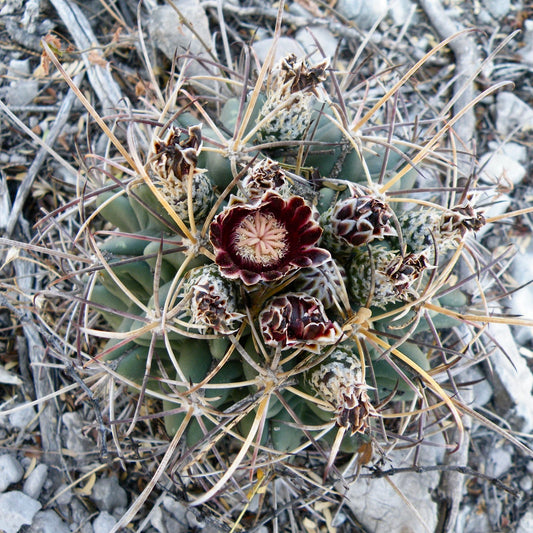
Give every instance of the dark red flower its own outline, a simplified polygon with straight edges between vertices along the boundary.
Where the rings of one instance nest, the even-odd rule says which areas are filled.
[[[272,299],[260,314],[259,319],[261,331],[265,344],[272,346],[280,346],[281,350],[304,345],[307,350],[319,353],[321,345],[332,345],[342,336],[342,331],[337,323],[330,321],[326,314],[322,303],[318,299],[302,293],[290,293]]]
[[[216,261],[222,274],[229,278],[239,278],[247,285],[252,285],[260,281],[274,281],[280,279],[290,272],[299,268],[321,265],[331,257],[328,251],[314,246],[322,234],[322,230],[313,218],[311,209],[300,196],[294,196],[286,200],[277,194],[269,191],[257,205],[234,205],[226,208],[212,223],[210,229],[210,239],[216,251]]]

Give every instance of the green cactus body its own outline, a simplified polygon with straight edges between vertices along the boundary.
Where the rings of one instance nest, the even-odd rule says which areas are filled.
[[[376,381],[379,385],[379,394],[381,399],[387,397],[391,392],[396,391],[395,396],[395,400],[404,400],[408,401],[413,400],[416,394],[412,387],[399,375],[394,367],[386,360],[382,358],[375,352],[370,352],[373,356],[372,366]],[[415,344],[406,342],[396,349],[398,350],[424,371],[428,371],[430,367],[429,361],[427,355]],[[402,370],[405,375],[417,385],[418,381],[418,377],[411,368],[400,362],[393,354],[391,358]]]
[[[270,423],[271,440],[274,448],[279,451],[283,452],[293,450],[299,446],[302,441],[306,438],[305,433],[301,430],[296,428],[297,423],[291,414],[285,408],[271,418]],[[289,398],[288,404],[297,419],[301,420],[306,408],[305,403],[299,398]]]
[[[108,221],[123,232],[132,233],[138,232],[141,228],[134,210],[127,196],[123,195],[114,197],[117,193],[112,191],[108,191],[98,195],[97,200],[97,206],[101,215]],[[109,201],[112,197],[113,199]]]

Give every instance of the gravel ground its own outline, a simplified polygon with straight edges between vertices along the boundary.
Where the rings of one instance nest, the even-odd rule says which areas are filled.
[[[85,95],[104,114],[112,114],[115,105],[124,97],[136,107],[149,104],[156,83],[163,83],[175,50],[190,45],[186,28],[180,27],[174,11],[151,0],[139,7],[132,0],[75,2],[68,0],[5,0],[0,7],[0,104],[0,228],[2,235],[2,292],[0,296],[0,412],[0,450],[0,531],[109,533],[150,479],[155,461],[141,460],[126,467],[102,446],[98,401],[79,401],[80,381],[77,371],[49,358],[44,366],[37,363],[47,352],[47,340],[25,304],[40,305],[39,299],[13,304],[18,293],[32,295],[39,279],[20,255],[39,251],[14,242],[32,244],[35,222],[76,195],[76,172],[81,156],[105,141],[55,68],[42,59],[42,37],[56,50]],[[360,53],[361,75],[396,65],[413,65],[435,44],[462,29],[473,30],[459,35],[444,52],[431,58],[416,75],[415,93],[429,105],[440,105],[456,94],[458,107],[492,85],[502,85],[456,125],[459,133],[476,153],[482,181],[508,184],[496,198],[487,196],[487,214],[527,208],[533,199],[532,153],[533,109],[533,8],[527,1],[481,0],[476,2],[425,0],[330,1],[296,0],[287,3],[282,28],[282,52],[312,53],[319,42],[324,54],[345,61]],[[362,478],[350,490],[346,505],[324,504],[314,510],[336,520],[320,525],[312,515],[295,512],[298,523],[281,520],[282,531],[393,532],[446,531],[462,533],[533,531],[533,459],[474,419],[470,428],[470,446],[463,454],[462,472],[445,464],[437,446],[419,459],[420,471],[400,473],[403,457],[391,458],[389,473],[404,497],[382,478]],[[532,446],[533,416],[533,337],[531,328],[495,325],[490,332],[503,349],[495,349],[490,364],[473,368],[463,381],[471,384],[471,406],[501,427],[511,427],[526,445]],[[277,6],[251,1],[176,2],[208,43],[223,13],[230,37],[252,43],[258,58],[264,57],[271,43]],[[131,530],[152,532],[221,531],[222,526],[206,510],[194,511],[184,505],[180,486],[163,480],[132,522]],[[518,287],[533,280],[532,217],[527,214],[506,221],[481,238],[495,251],[511,241],[519,251],[504,276],[514,277]],[[503,311],[533,319],[531,288],[526,287],[501,303]],[[150,459],[160,455],[166,443],[153,434]],[[26,404],[62,388],[63,392],[46,403]],[[137,26],[138,15],[146,40],[146,51],[142,49]],[[249,531],[272,531],[270,522],[251,527]],[[143,52],[152,60],[153,79],[145,65]],[[455,527],[445,523],[453,508],[457,518]],[[46,149],[51,145],[55,158]]]

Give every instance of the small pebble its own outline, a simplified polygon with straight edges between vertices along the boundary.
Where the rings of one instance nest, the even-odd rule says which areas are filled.
[[[59,517],[55,511],[51,510],[45,510],[37,513],[34,518],[30,527],[26,533],[71,533],[69,526]]]
[[[1,519],[0,526],[4,533],[17,533],[23,525],[30,525],[35,515],[41,508],[41,504],[37,501],[27,496],[23,493],[19,491],[11,491],[6,493],[0,494],[0,515]]]
[[[114,517],[107,512],[103,511],[97,516],[93,522],[94,533],[108,533],[113,528],[117,521]]]
[[[374,0],[370,1],[366,0],[339,0],[335,6],[336,10],[347,18],[354,21],[354,22],[360,29],[367,30],[371,28],[381,17],[385,16],[389,8],[388,0]]]
[[[150,515],[150,524],[160,533],[166,533],[166,528],[162,509],[159,505],[157,508],[153,509]]]
[[[411,0],[396,0],[391,3],[390,9],[390,13],[394,22],[398,26],[403,26],[407,21],[409,16],[411,16],[411,12],[416,12],[416,4]]]
[[[515,533],[531,533],[533,530],[533,509],[529,509],[522,517],[519,522],[518,526]]]
[[[173,498],[169,496],[165,496],[163,500],[163,507],[170,513],[179,521],[185,521],[185,515],[187,511],[187,507]]]
[[[10,484],[19,482],[23,478],[24,471],[20,463],[11,455],[5,454],[0,456],[0,492],[4,492]]]
[[[510,0],[486,0],[486,7],[490,13],[494,18],[499,21],[507,15],[510,9]]]
[[[517,130],[528,131],[533,129],[533,108],[511,92],[502,92],[497,95],[496,104],[496,127],[499,133],[503,135],[507,135]]]
[[[35,468],[30,474],[24,483],[23,488],[23,492],[28,496],[37,500],[46,481],[48,473],[48,469],[47,465],[43,464],[38,464]]]
[[[474,366],[467,369],[462,375],[465,377],[462,380],[475,383],[471,387],[473,391],[474,401],[472,407],[481,407],[490,401],[493,395],[493,388],[482,372],[478,367]]]
[[[520,489],[527,493],[531,493],[530,492],[533,487],[533,481],[531,477],[526,475],[521,478],[519,482]]]
[[[512,450],[506,446],[494,448],[490,451],[487,459],[486,474],[491,477],[498,478],[509,470],[512,465]]]
[[[6,100],[9,106],[23,106],[31,103],[38,93],[39,87],[37,80],[29,78],[30,70],[29,60],[12,60],[10,62],[7,74],[7,78],[11,80],[7,91]]]
[[[529,19],[524,22],[523,27],[523,47],[518,50],[517,53],[522,59],[525,63],[529,65],[533,65],[533,19]]]
[[[58,505],[68,505],[72,500],[73,494],[71,489],[69,489],[65,490],[67,486],[66,484],[62,484],[57,489],[55,494],[59,494],[59,496],[54,500],[56,501]]]
[[[502,145],[499,143],[492,141],[488,143],[490,151],[494,152],[498,151],[498,152],[510,157],[520,163],[525,163],[528,161],[527,148],[526,146],[515,142],[508,142]]]
[[[92,499],[97,506],[102,511],[112,512],[116,507],[125,507],[127,504],[127,498],[126,491],[119,485],[116,477],[112,476],[107,478],[101,478],[97,480],[93,488],[92,495]]]
[[[22,430],[29,426],[36,416],[36,412],[34,406],[29,406],[25,408],[18,411],[16,411],[9,415],[9,423],[15,428]]]
[[[86,452],[94,450],[94,442],[89,438],[84,435],[82,430],[84,426],[82,418],[78,412],[74,411],[72,412],[67,412],[62,415],[62,420],[66,428],[67,433],[66,440],[66,446],[70,451],[75,452],[75,455],[81,460]]]
[[[74,533],[94,533],[92,524],[90,520],[96,515],[90,513],[83,504],[80,499],[74,498],[70,504],[68,508],[64,507],[66,513],[68,513],[70,523],[72,524],[81,525],[80,530]]]
[[[465,506],[460,510],[454,532],[455,533],[478,533],[491,531],[491,528],[488,516],[485,512],[481,511],[481,512],[476,508],[469,506]]]
[[[282,58],[292,53],[299,57],[305,57],[305,52],[299,42],[291,38],[281,36],[278,41],[274,59],[274,64]],[[265,60],[269,51],[273,44],[274,40],[271,38],[267,38],[253,43],[253,49],[262,64]]]
[[[163,52],[171,61],[175,54],[181,55],[185,53],[208,56],[201,40],[209,46],[212,38],[206,13],[198,0],[174,0],[173,4],[180,10],[180,15],[169,5],[159,6],[152,10],[148,22],[148,28],[152,44]],[[187,61],[186,74],[190,76],[207,74],[208,72],[201,64],[195,61]],[[191,32],[181,20],[181,14],[186,19],[193,22],[195,33]],[[180,65],[184,65],[184,60],[179,60]]]
[[[510,183],[516,185],[523,179],[526,174],[526,168],[518,162],[515,158],[499,152],[488,152],[480,157],[478,166],[482,169],[480,173],[480,178],[485,182],[496,184],[503,183],[501,184]]]
[[[321,61],[324,57],[318,49],[316,42],[318,42],[325,56],[331,59],[335,54],[339,40],[326,28],[319,26],[310,26],[307,28],[302,28],[295,34],[295,38],[304,49],[306,53],[310,55],[310,63]]]

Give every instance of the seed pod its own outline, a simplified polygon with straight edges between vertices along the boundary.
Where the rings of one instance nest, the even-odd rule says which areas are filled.
[[[189,194],[191,195],[194,218],[204,217],[209,211],[214,202],[213,188],[210,180],[203,169],[197,169],[197,160],[202,148],[201,125],[188,127],[188,137],[181,139],[181,131],[177,128],[170,128],[164,140],[157,139],[154,143],[154,157],[151,163],[151,167],[162,188],[162,192],[165,198],[183,220],[189,220]]]
[[[390,250],[382,246],[377,245],[366,249],[362,248],[354,250],[353,259],[348,271],[350,296],[356,301],[357,305],[366,305],[368,298],[372,295],[370,306],[380,307],[382,308],[389,304],[405,300],[413,293],[412,286],[424,270],[429,267],[429,262],[424,254],[409,254],[403,257],[395,251]]]
[[[361,363],[351,350],[341,345],[335,349],[325,362],[310,371],[308,375],[308,381],[319,397],[331,404],[334,409],[336,422],[341,427],[349,429],[352,435],[357,432],[364,432],[368,426],[367,421],[369,416],[376,416],[377,413],[371,403],[367,393],[368,387],[364,381]]]
[[[258,119],[262,124],[258,134],[258,140],[263,143],[295,140],[302,139],[312,120],[312,102],[319,94],[317,88],[326,78],[327,59],[312,67],[308,67],[305,59],[297,59],[293,53],[281,60],[274,70],[273,81],[267,90],[267,99],[260,112]]]
[[[184,298],[189,298],[190,302],[188,311],[191,317],[191,323],[200,326],[206,331],[210,329],[217,333],[228,334],[237,332],[244,315],[237,311],[237,292],[232,282],[221,276],[216,265],[208,265],[193,270],[184,288]]]

